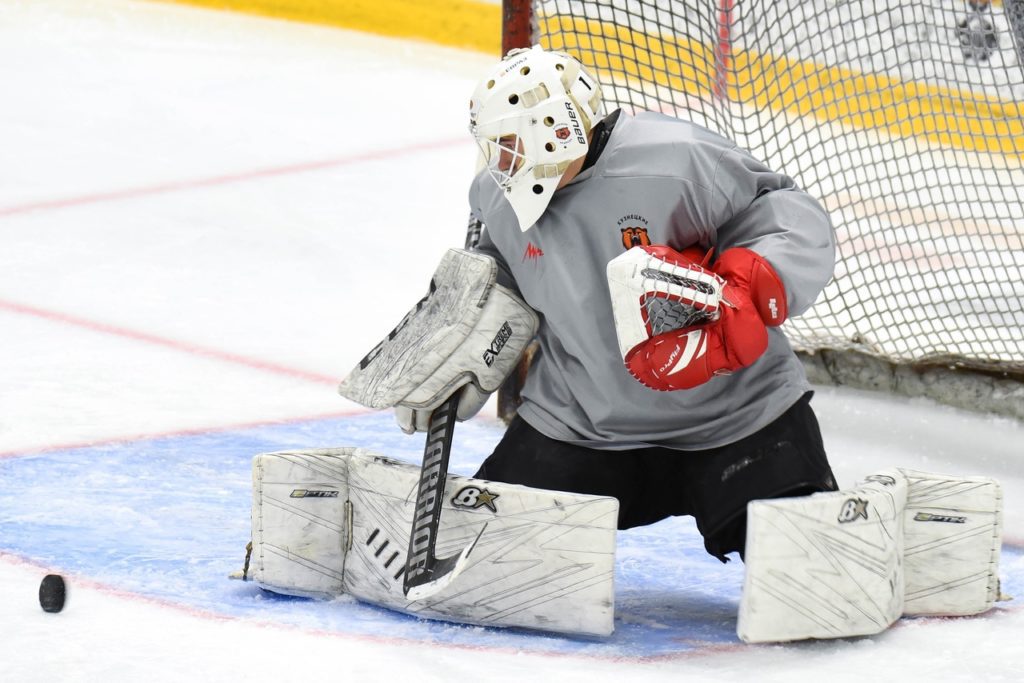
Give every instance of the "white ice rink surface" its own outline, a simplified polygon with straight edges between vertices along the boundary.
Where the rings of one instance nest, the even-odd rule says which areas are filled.
[[[536,647],[534,635],[433,637],[425,623],[378,614],[369,633],[325,626],[316,614],[346,604],[295,602],[291,621],[202,606],[187,583],[162,593],[137,587],[162,583],[158,568],[124,582],[110,582],[103,550],[66,555],[59,526],[74,519],[97,533],[145,526],[149,535],[180,534],[195,557],[135,557],[140,568],[152,561],[191,563],[237,550],[210,547],[213,532],[228,529],[244,546],[248,511],[200,521],[188,515],[218,497],[199,452],[166,453],[148,469],[119,472],[99,456],[162,436],[183,439],[268,425],[315,424],[361,416],[362,410],[336,396],[334,385],[421,295],[441,254],[463,240],[466,186],[476,155],[465,129],[468,95],[488,56],[291,23],[129,0],[8,0],[0,5],[0,403],[0,681],[198,681],[383,680],[742,681],[1019,680],[1024,669],[1024,611],[1012,601],[979,618],[906,620],[879,637],[777,646],[747,647],[735,639],[692,644],[669,654],[590,656],[586,648]],[[1018,423],[914,401],[822,387],[814,400],[834,469],[843,484],[888,466],[999,477],[1006,496],[1004,588],[1024,585],[1024,427]],[[41,576],[57,569],[70,577],[70,599],[61,615],[43,614],[35,597]],[[141,515],[131,505],[139,490],[190,477],[206,483],[200,494],[183,487],[166,493],[169,504]],[[462,431],[480,437],[459,466],[471,468],[499,431],[492,418],[480,417]],[[686,577],[688,590],[741,574],[708,558]],[[208,462],[226,492],[247,485],[246,452],[237,466]],[[394,436],[395,456],[416,456],[416,441]],[[51,528],[51,536],[16,541],[19,529]],[[226,582],[219,566],[208,578],[215,592]],[[33,505],[18,507],[22,490],[30,492]]]

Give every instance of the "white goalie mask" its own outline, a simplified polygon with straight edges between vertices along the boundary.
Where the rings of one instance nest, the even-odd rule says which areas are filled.
[[[588,135],[602,113],[600,85],[577,60],[563,53],[547,51],[538,46],[510,51],[505,57],[478,85],[471,100],[470,130],[479,145],[491,176],[503,191],[524,231],[530,228],[545,211],[559,182],[571,162],[585,155],[589,147]]]

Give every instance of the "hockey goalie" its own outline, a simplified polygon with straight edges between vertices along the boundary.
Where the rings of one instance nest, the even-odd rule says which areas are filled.
[[[419,616],[490,626],[515,626],[569,634],[608,635],[614,630],[613,568],[620,502],[613,497],[563,492],[433,472],[443,482],[431,510],[417,504],[424,481],[423,469],[356,446],[259,454],[253,462],[252,552],[245,577],[274,592],[318,598],[348,594],[365,601]],[[747,570],[738,623],[739,636],[749,643],[852,636],[880,632],[903,614],[974,614],[990,608],[997,596],[1001,498],[996,481],[895,470],[875,475],[854,489],[754,502],[749,504],[745,559]],[[439,265],[428,294],[340,385],[344,394],[370,407],[393,407],[404,425],[420,410],[448,419],[468,419],[511,370],[538,327],[535,313],[497,283],[494,261],[481,254],[452,249]],[[406,575],[415,564],[416,533],[435,511],[431,552],[451,563],[440,586],[424,592],[406,591]],[[445,398],[457,396],[450,415],[445,415]],[[437,435],[428,431],[426,458]]]
[[[1001,500],[998,484],[990,479],[950,477],[892,469],[843,490],[834,478],[811,402],[813,392],[780,326],[808,309],[833,274],[836,244],[828,214],[814,198],[732,142],[698,125],[655,113],[603,112],[600,83],[571,55],[536,48],[512,51],[483,78],[471,97],[469,126],[485,161],[469,192],[472,220],[485,227],[473,249],[447,252],[425,297],[340,385],[341,394],[371,408],[392,408],[403,431],[426,431],[424,461],[418,468],[359,448],[264,454],[254,464],[252,579],[272,590],[307,596],[342,593],[414,614],[469,623],[601,635],[613,631],[615,533],[675,516],[693,516],[707,552],[723,561],[736,554],[747,569],[737,631],[749,643],[876,634],[905,614],[975,614],[990,608],[998,594]],[[453,422],[470,417],[515,367],[528,342],[537,344],[516,417],[472,478],[446,477]]]

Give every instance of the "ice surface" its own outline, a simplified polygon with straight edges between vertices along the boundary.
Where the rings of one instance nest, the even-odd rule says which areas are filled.
[[[600,680],[1015,680],[1024,665],[1024,616],[1013,601],[978,619],[907,619],[879,637],[769,647],[746,647],[734,637],[742,564],[722,565],[705,554],[690,520],[678,519],[621,534],[617,566],[617,631],[605,641],[417,621],[343,598],[329,603],[282,598],[225,578],[241,565],[248,534],[251,456],[278,448],[359,445],[416,462],[423,444],[392,427],[390,414],[364,411],[336,396],[334,385],[422,294],[441,254],[463,240],[466,184],[476,152],[465,131],[466,98],[487,56],[346,32],[169,5],[119,0],[38,0],[0,4],[0,73],[0,396],[0,681],[300,680],[316,676],[347,680]],[[841,484],[890,465],[999,477],[1007,490],[1003,591],[1024,593],[1024,428],[1019,423],[876,394],[821,388],[813,401]],[[452,471],[469,474],[502,434],[491,409],[457,429]],[[36,595],[40,579],[53,570],[69,577],[69,599],[62,614],[43,614]]]

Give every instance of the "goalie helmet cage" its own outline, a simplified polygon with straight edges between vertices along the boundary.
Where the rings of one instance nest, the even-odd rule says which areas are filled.
[[[571,53],[600,75],[608,109],[655,110],[694,121],[732,139],[819,199],[831,215],[839,243],[835,275],[810,311],[786,323],[785,331],[810,368],[812,379],[925,396],[956,405],[1024,417],[1024,115],[1024,0],[719,0],[503,0],[503,51],[534,44]]]

